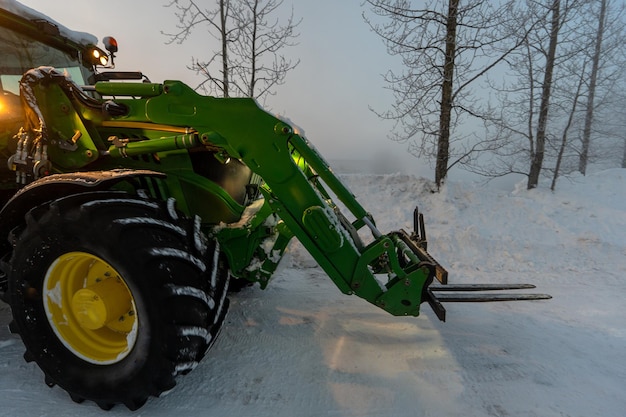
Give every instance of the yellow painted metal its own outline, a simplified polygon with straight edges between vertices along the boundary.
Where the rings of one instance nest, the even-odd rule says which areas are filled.
[[[48,270],[43,284],[44,306],[51,327],[63,345],[80,358],[94,364],[110,364],[120,361],[128,355],[135,344],[138,322],[133,295],[121,276],[109,263],[94,255],[84,252],[69,252],[58,257]]]
[[[71,304],[71,308],[74,315],[82,327],[87,329],[94,330],[102,328],[108,323],[112,321],[116,321],[131,309],[131,297],[127,287],[119,277],[113,278],[109,277],[95,283],[85,288],[78,290],[73,296]]]
[[[147,130],[156,130],[160,131],[177,133],[182,134],[192,134],[197,133],[194,129],[187,127],[180,127],[169,125],[141,122],[112,121],[104,121],[100,124],[104,127],[109,128],[138,129]]]

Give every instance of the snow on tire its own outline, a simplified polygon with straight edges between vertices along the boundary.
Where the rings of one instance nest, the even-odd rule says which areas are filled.
[[[21,336],[26,348],[25,359],[37,361],[49,386],[57,384],[68,392],[74,401],[93,400],[104,410],[122,402],[132,411],[142,406],[150,396],[156,396],[174,387],[176,375],[186,373],[195,367],[215,340],[227,310],[228,271],[217,244],[202,237],[195,219],[188,219],[171,209],[173,203],[147,199],[120,192],[90,192],[62,198],[31,210],[25,217],[25,225],[15,232],[14,249],[10,263],[9,293],[15,328]]]

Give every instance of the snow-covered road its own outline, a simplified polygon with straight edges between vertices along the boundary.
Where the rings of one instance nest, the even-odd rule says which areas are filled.
[[[411,211],[417,202],[425,213],[430,239],[429,251],[450,271],[450,282],[532,282],[555,298],[549,301],[488,304],[448,304],[448,322],[440,323],[425,304],[421,318],[394,318],[359,298],[343,296],[296,242],[267,290],[252,287],[234,295],[225,327],[206,359],[166,396],[156,398],[134,413],[118,406],[106,414],[93,403],[74,404],[60,388],[48,389],[37,366],[22,361],[23,344],[5,328],[11,318],[7,305],[0,306],[0,416],[199,416],[310,417],[329,416],[463,416],[620,417],[626,415],[626,307],[626,170],[611,170],[597,175],[562,181],[555,194],[545,190],[507,192],[465,184],[450,184],[439,194],[429,194],[426,181],[403,175],[345,177],[361,203],[373,213],[382,231],[411,227]]]

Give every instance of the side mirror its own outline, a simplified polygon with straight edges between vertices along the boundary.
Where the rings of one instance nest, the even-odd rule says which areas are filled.
[[[116,39],[110,36],[106,36],[103,40],[104,45],[106,50],[112,55],[114,55],[117,51],[118,53],[118,44]]]
[[[114,68],[115,66],[114,61],[115,55],[118,51],[118,43],[116,39],[110,36],[106,36],[108,37],[103,38],[103,43],[105,47],[105,48],[109,53],[109,54],[111,61],[111,67]]]

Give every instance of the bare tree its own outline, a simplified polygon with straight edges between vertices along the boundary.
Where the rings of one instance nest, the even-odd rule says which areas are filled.
[[[592,160],[591,150],[593,134],[596,131],[596,137],[606,136],[606,120],[600,130],[604,133],[599,133],[595,127],[596,121],[596,114],[602,111],[603,107],[619,105],[623,105],[623,101],[616,93],[616,88],[621,90],[620,78],[623,82],[625,63],[624,44],[626,40],[626,32],[624,28],[625,6],[622,1],[602,0],[598,2],[590,2],[587,14],[588,18],[581,27],[581,38],[585,37],[591,40],[592,46],[585,51],[587,57],[592,63],[592,68],[588,77],[587,98],[585,110],[585,123],[583,129],[579,154],[578,170],[584,175],[588,165]],[[609,131],[609,136],[613,136]]]
[[[568,145],[568,136],[576,115],[579,102],[581,97],[582,91],[584,85],[585,69],[587,62],[582,62],[582,68],[573,68],[571,72],[580,75],[575,86],[575,92],[571,100],[571,108],[569,112],[569,115],[561,136],[561,142],[559,147],[551,185],[551,190],[554,191],[556,187],[556,183],[561,171],[561,166],[566,149]]]
[[[175,15],[178,19],[177,32],[173,33],[161,32],[169,38],[168,43],[176,43],[181,44],[188,39],[194,30],[199,26],[204,25],[208,26],[208,33],[220,42],[220,50],[213,52],[208,61],[202,61],[192,56],[192,63],[189,69],[204,75],[206,79],[196,88],[205,87],[208,83],[208,90],[224,97],[229,97],[230,76],[229,63],[229,45],[238,38],[238,26],[229,27],[230,17],[230,0],[218,0],[215,8],[211,9],[201,8],[196,1],[184,1],[174,0],[165,6],[176,8]],[[212,69],[215,63],[221,63],[221,70],[217,77]]]
[[[526,4],[529,19],[534,23],[523,48],[518,49],[507,61],[509,75],[499,87],[492,83],[498,102],[492,107],[501,111],[489,120],[489,135],[502,146],[495,148],[491,167],[482,169],[485,176],[501,176],[510,173],[519,173],[527,176],[527,188],[537,188],[542,171],[553,171],[553,185],[562,170],[567,155],[568,171],[572,168],[570,162],[573,150],[570,132],[580,129],[579,111],[588,87],[588,74],[585,70],[590,59],[584,52],[592,45],[587,37],[582,37],[578,29],[585,12],[586,0],[546,0],[542,1],[528,0]]]
[[[295,31],[300,22],[294,22],[293,10],[284,24],[280,24],[278,19],[271,18],[282,4],[284,0],[241,0],[236,17],[241,29],[239,38],[233,43],[233,52],[239,59],[237,65],[233,67],[234,79],[233,83],[239,95],[258,98],[271,94],[274,87],[283,84],[287,73],[299,64],[299,59],[294,62],[279,53],[283,48],[295,45],[291,40],[298,36]]]
[[[582,141],[582,147],[579,162],[579,170],[584,176],[587,166],[590,140],[594,111],[594,103],[598,73],[604,33],[604,28],[606,16],[607,0],[600,0],[600,10],[598,18],[598,27],[596,33],[596,39],[592,61],[592,68],[590,76],[589,89],[587,96],[587,100],[585,118],[585,123]]]
[[[197,87],[215,95],[226,97],[237,96],[251,97],[261,99],[273,93],[273,88],[284,83],[287,73],[298,65],[299,60],[294,61],[287,59],[281,52],[286,47],[294,45],[293,41],[298,35],[295,31],[300,22],[294,20],[293,9],[283,25],[275,16],[283,4],[283,0],[212,0],[214,8],[204,8],[199,0],[173,0],[165,6],[175,8],[175,15],[178,20],[176,32],[163,32],[168,38],[168,43],[184,43],[198,27],[205,27],[208,34],[219,42],[220,49],[208,52],[208,59],[192,58],[192,64],[189,68],[205,78]]]
[[[366,0],[375,16],[364,18],[373,30],[382,38],[390,54],[402,57],[404,71],[400,73],[391,71],[386,74],[385,80],[396,98],[391,110],[377,113],[382,118],[394,120],[396,124],[391,139],[410,143],[409,149],[416,157],[424,156],[435,161],[435,180],[438,188],[444,182],[450,168],[484,149],[482,145],[477,145],[474,137],[457,133],[456,127],[466,119],[481,120],[484,116],[470,89],[489,71],[505,60],[508,54],[520,46],[527,33],[523,26],[503,23],[516,19],[514,1],[476,1],[442,0],[429,3],[423,8],[414,7],[410,0]],[[501,27],[515,28],[511,31],[503,32]]]
[[[552,83],[556,57],[556,50],[558,42],[558,37],[561,26],[561,17],[560,0],[553,0],[550,9],[551,16],[549,42],[542,86],[541,101],[540,105],[535,146],[531,151],[531,162],[528,178],[527,189],[537,188],[544,157],[546,136],[549,108],[549,103],[552,91]]]

